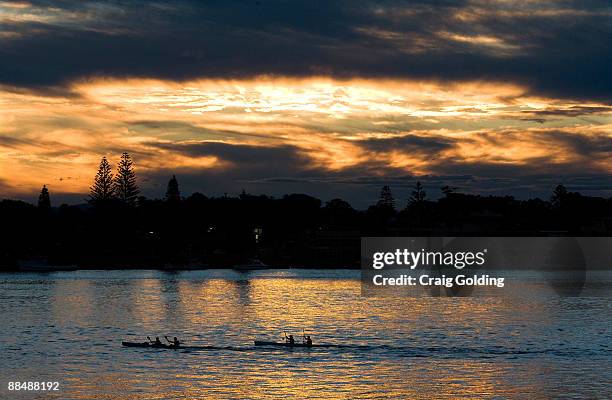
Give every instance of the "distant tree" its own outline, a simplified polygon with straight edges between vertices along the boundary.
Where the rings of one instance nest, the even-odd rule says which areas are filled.
[[[245,190],[246,189],[242,189],[240,194],[239,197],[241,200],[245,200],[251,197]]]
[[[392,194],[391,189],[388,185],[385,185],[381,190],[377,204],[377,206],[391,209],[395,209],[395,200]]]
[[[341,199],[337,198],[327,201],[325,206],[327,209],[336,210],[348,210],[352,211],[353,209],[351,205],[347,202]]]
[[[553,207],[557,208],[561,208],[564,202],[568,195],[568,191],[567,191],[566,187],[560,184],[560,185],[555,186],[557,187],[553,190],[553,193],[550,200]]]
[[[207,197],[201,193],[197,192],[193,192],[187,199],[191,202],[203,202],[207,200]]]
[[[95,177],[93,186],[90,189],[90,196],[88,200],[90,203],[94,204],[111,200],[115,198],[113,183],[113,175],[111,171],[111,167],[106,158],[103,156],[99,165],[99,169]]]
[[[456,192],[458,188],[446,185],[441,188],[442,193],[447,197]]]
[[[114,191],[117,198],[126,204],[132,206],[136,205],[138,197],[139,191],[136,181],[136,176],[133,167],[133,163],[130,156],[127,152],[124,152],[121,157],[114,180]]]
[[[167,187],[166,196],[166,200],[170,202],[175,202],[180,201],[180,194],[178,182],[174,174],[171,179],[169,181]]]
[[[426,190],[425,192],[423,185],[419,182],[421,181],[417,181],[409,199],[409,205],[419,204],[423,202],[425,200],[426,196]]]
[[[43,185],[38,200],[38,207],[42,209],[50,209],[51,207],[50,197],[48,188],[46,188],[46,185]]]

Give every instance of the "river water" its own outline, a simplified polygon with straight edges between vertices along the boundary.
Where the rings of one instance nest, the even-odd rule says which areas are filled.
[[[0,274],[0,312],[1,318],[0,399],[167,399],[282,398],[377,399],[584,398],[612,398],[612,303],[609,296],[560,297],[552,293],[533,297],[449,298],[363,298],[358,271],[334,270],[272,270],[241,273],[228,270],[209,270],[172,273],[156,271],[82,271],[41,274]],[[212,345],[220,348],[203,350],[171,350],[122,347],[121,340],[141,342],[148,336],[178,336],[187,345]],[[283,331],[301,336],[303,330],[314,337],[314,342],[342,345],[335,347],[296,349],[254,347],[253,340],[282,340]],[[58,381],[59,392],[8,392],[9,381]],[[612,279],[603,279],[603,290],[609,292]]]

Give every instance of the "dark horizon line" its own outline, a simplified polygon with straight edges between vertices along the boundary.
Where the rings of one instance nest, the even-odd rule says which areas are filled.
[[[195,195],[202,195],[208,200],[213,200],[234,199],[241,200],[241,196],[245,195],[254,198],[265,198],[269,200],[280,200],[292,196],[308,196],[321,202],[321,207],[325,207],[330,202],[336,200],[344,201],[357,211],[364,211],[373,206],[377,205],[379,198],[373,199],[372,203],[363,209],[353,207],[350,201],[338,196],[331,197],[328,201],[311,194],[295,192],[287,193],[277,196],[262,193],[258,194],[251,193],[244,191],[240,193],[233,195],[226,193],[220,196],[208,195],[199,191],[195,191],[186,196],[181,196],[181,201],[187,200]],[[477,192],[464,192],[459,188],[453,188],[452,195],[479,198],[485,198],[511,199],[519,202],[540,201],[550,203],[555,188],[562,187],[567,190],[567,194],[572,195],[576,195],[585,198],[600,199],[612,201],[612,197],[585,195],[577,191],[571,191],[564,184],[559,184],[551,189],[549,198],[543,198],[539,196],[521,199],[512,194],[485,194]],[[70,193],[60,192],[58,196],[82,196],[82,202],[62,202],[58,205],[52,205],[51,208],[57,209],[63,206],[74,207],[94,207],[94,205],[88,202],[88,195],[83,193],[76,194]],[[448,197],[443,191],[443,187],[439,187],[440,196],[425,197],[424,202],[436,203],[440,200]],[[0,202],[7,200],[12,201],[22,202],[30,205],[36,207],[36,200],[23,200],[23,198],[0,197]],[[410,198],[401,198],[394,198],[395,201],[402,204],[395,207],[396,210],[402,210],[408,207],[410,203]],[[147,201],[168,201],[163,197],[149,197],[141,194],[137,200],[143,199]],[[51,192],[51,199],[56,196]]]

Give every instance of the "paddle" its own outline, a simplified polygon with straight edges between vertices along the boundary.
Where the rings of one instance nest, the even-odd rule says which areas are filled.
[[[307,336],[305,334],[305,330],[303,327],[303,344],[304,344],[310,347],[311,345],[312,347],[312,340],[310,340],[308,336],[308,339]]]
[[[150,340],[148,341],[152,343],[153,342],[149,336],[147,336],[147,339]]]

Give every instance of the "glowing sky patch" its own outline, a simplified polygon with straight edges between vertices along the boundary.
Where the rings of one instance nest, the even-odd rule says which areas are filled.
[[[423,181],[431,194],[446,184],[481,193],[509,193],[521,196],[546,195],[556,183],[601,194],[611,193],[612,120],[610,47],[612,7],[606,2],[570,2],[559,0],[437,2],[331,2],[321,5],[306,1],[200,2],[186,0],[146,2],[106,2],[0,1],[0,191],[2,195],[31,199],[44,183],[56,194],[74,194],[71,201],[82,201],[102,155],[114,162],[122,151],[132,152],[144,195],[161,196],[168,178],[176,173],[187,194],[197,190],[208,194],[237,193],[243,189],[276,195],[296,191],[366,202],[386,183],[407,194],[417,178]]]
[[[125,150],[133,153],[140,172],[153,172],[157,170],[228,170],[241,168],[240,160],[225,160],[222,154],[183,153],[172,150],[171,145],[181,144],[186,149],[202,143],[220,143],[256,149],[288,146],[307,161],[303,168],[337,171],[366,166],[375,174],[397,171],[415,175],[437,174],[440,163],[450,160],[456,164],[482,162],[503,165],[525,165],[536,159],[546,159],[553,164],[583,161],[567,141],[552,140],[545,132],[559,130],[587,138],[597,136],[610,140],[612,107],[602,104],[533,97],[522,87],[506,83],[472,82],[451,85],[432,82],[373,80],[337,81],[323,78],[295,79],[260,78],[253,80],[202,80],[178,83],[150,80],[94,80],[72,84],[70,97],[56,97],[5,91],[0,95],[0,119],[1,127],[0,154],[3,166],[0,176],[5,182],[17,177],[20,184],[11,190],[31,191],[45,183],[63,192],[86,192],[101,155],[111,157]],[[590,159],[592,168],[610,168],[609,159]]]

